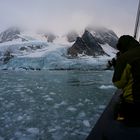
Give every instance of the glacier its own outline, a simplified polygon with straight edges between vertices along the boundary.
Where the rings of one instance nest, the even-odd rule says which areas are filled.
[[[117,52],[117,50],[109,45],[108,43],[100,44],[100,45],[103,49],[108,55],[108,56],[104,55],[96,57],[90,56],[88,56],[84,54],[79,54],[77,58],[72,57],[67,54],[67,50],[75,43],[73,42],[69,42],[66,35],[64,36],[56,36],[56,38],[52,41],[54,42],[48,42],[46,38],[42,34],[27,32],[20,32],[20,34],[16,34],[17,36],[13,40],[12,36],[13,37],[10,33],[11,37],[11,41],[8,41],[0,43],[0,70],[71,70],[75,69],[80,70],[88,70],[105,69],[107,66],[107,61],[112,59],[115,55]],[[6,52],[10,52],[10,55],[14,56],[9,60],[5,62],[7,63],[3,63],[4,58],[6,57]],[[9,33],[9,29],[7,32]],[[3,36],[3,34],[0,35]]]
[[[41,69],[50,70],[67,70],[78,69],[82,70],[101,69],[105,69],[108,60],[115,56],[116,50],[107,44],[101,45],[105,52],[109,54],[111,56],[100,56],[95,58],[95,57],[90,56],[80,55],[76,58],[70,58],[67,54],[67,50],[71,45],[71,43],[67,44],[54,42],[55,43],[50,43],[46,41],[42,41],[34,40],[35,41],[21,42],[11,42],[1,43],[0,46],[1,54],[4,54],[8,49],[14,57],[8,63],[4,65],[2,64],[0,65],[0,69],[21,70],[19,69],[24,70],[24,69],[29,70],[43,70]]]

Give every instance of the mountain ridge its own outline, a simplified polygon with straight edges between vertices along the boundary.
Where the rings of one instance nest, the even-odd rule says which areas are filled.
[[[92,69],[96,68],[96,65],[101,65],[97,67],[105,67],[105,65],[106,61],[112,57],[114,57],[117,51],[114,47],[110,46],[108,42],[104,38],[102,42],[97,40],[102,36],[98,36],[98,39],[94,36],[93,31],[90,32],[86,30],[83,34],[75,33],[69,34],[69,40],[67,34],[63,36],[52,36],[52,37],[49,42],[46,37],[43,35],[47,35],[45,33],[41,34],[27,34],[20,31],[20,34],[19,32],[15,32],[8,34],[8,35],[4,33],[3,36],[7,35],[8,38],[6,40],[6,36],[0,45],[0,69],[21,69],[19,68],[26,69],[36,70],[41,69],[64,69]],[[70,57],[70,53],[68,53],[71,47],[76,48],[75,55],[74,55]],[[109,34],[111,39],[112,34]],[[115,37],[116,41],[117,39],[114,35],[113,40]],[[15,37],[16,35],[20,38]],[[92,45],[95,44],[95,46]]]
[[[99,31],[101,32],[96,31],[96,32],[85,30],[85,31],[81,37],[77,37],[76,41],[75,42],[68,50],[68,55],[72,55],[70,56],[75,57],[79,55],[80,54],[92,56],[94,57],[102,55],[110,55],[106,53],[101,46],[102,43],[102,45],[107,44],[114,48],[115,49],[117,48],[115,47],[117,43],[118,38],[117,36],[113,31],[105,29],[107,30],[103,32]],[[96,35],[97,33],[97,37]]]

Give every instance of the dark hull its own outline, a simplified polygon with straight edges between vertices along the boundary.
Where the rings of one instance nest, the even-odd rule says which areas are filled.
[[[97,122],[95,126],[90,133],[86,140],[140,140],[140,126],[134,126],[132,127],[128,126],[121,122],[115,120],[114,117],[114,108],[116,104],[119,100],[120,91],[117,91],[103,113]]]

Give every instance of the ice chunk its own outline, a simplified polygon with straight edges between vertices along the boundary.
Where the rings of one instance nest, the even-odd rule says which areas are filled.
[[[48,93],[51,95],[56,95],[56,93],[52,92]]]
[[[53,101],[53,98],[50,98],[50,97],[45,100],[47,101]]]
[[[46,98],[49,98],[51,96],[48,95],[46,95],[42,97]]]
[[[102,85],[98,88],[103,89],[105,89],[116,88],[112,85]]]
[[[21,121],[23,118],[23,116],[18,116],[17,119],[19,121]]]
[[[54,128],[47,130],[51,133],[56,131],[56,129]]]
[[[85,101],[86,102],[90,102],[90,100],[86,98]]]
[[[104,105],[99,105],[99,109],[105,109],[106,106]]]
[[[90,127],[90,124],[88,120],[83,120],[83,122],[84,126],[89,127]]]
[[[78,115],[79,118],[85,117],[86,116],[85,112],[80,112]]]
[[[59,108],[60,106],[64,106],[68,104],[64,101],[60,102],[62,103],[56,103],[54,106],[54,108]]]
[[[37,135],[39,134],[39,129],[37,128],[28,128],[27,131],[28,132],[32,134]]]
[[[73,112],[77,111],[77,109],[73,107],[68,107],[67,110]]]
[[[81,107],[79,106],[84,106],[84,104],[83,103],[79,103],[75,106]]]

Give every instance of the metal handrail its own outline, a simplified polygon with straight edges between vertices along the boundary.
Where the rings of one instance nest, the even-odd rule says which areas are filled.
[[[136,40],[138,36],[138,32],[140,24],[140,0],[139,0],[139,4],[138,7],[136,20],[135,25],[134,33],[134,37]]]

